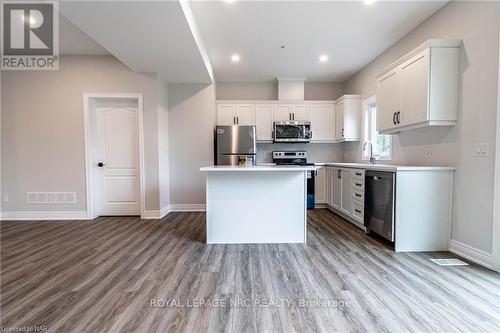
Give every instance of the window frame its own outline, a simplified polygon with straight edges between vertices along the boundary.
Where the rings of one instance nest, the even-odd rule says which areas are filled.
[[[366,125],[367,119],[366,119],[369,112],[371,112],[371,108],[373,104],[377,105],[377,95],[373,95],[363,101],[363,116],[362,131],[361,154],[361,158],[363,161],[367,161],[371,158],[367,150],[366,155],[363,149],[364,145],[368,140],[367,135]],[[388,134],[389,140],[389,155],[385,156],[374,155],[375,160],[386,161],[392,161],[393,153],[393,143],[392,136]],[[373,119],[373,116],[371,116],[370,126],[375,127],[370,130],[376,132],[376,124],[377,118]]]

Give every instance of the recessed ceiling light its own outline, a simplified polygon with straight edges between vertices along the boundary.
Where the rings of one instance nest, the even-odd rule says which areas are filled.
[[[231,61],[234,62],[239,62],[240,60],[240,56],[237,54],[233,54],[231,57]]]
[[[328,61],[328,56],[326,55],[322,55],[319,57],[319,61],[321,62],[325,62]]]
[[[224,2],[228,3],[232,3],[236,1],[234,0],[224,0]]]
[[[364,0],[364,4],[366,5],[370,5],[376,2],[378,0]]]

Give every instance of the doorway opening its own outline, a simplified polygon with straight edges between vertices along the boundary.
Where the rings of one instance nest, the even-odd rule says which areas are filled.
[[[87,216],[90,220],[100,216],[111,216],[144,215],[144,204],[145,198],[144,181],[143,116],[143,103],[141,94],[84,94],[84,123],[85,145],[86,181],[86,200]]]

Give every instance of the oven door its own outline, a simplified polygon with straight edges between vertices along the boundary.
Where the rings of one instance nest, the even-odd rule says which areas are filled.
[[[310,124],[303,122],[274,122],[273,141],[276,142],[281,142],[285,143],[298,142],[306,143],[310,141]]]

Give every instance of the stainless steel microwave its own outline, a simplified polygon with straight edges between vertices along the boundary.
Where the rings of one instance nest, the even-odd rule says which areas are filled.
[[[308,143],[312,137],[312,133],[310,129],[310,121],[281,121],[277,122],[274,122],[273,131],[273,142],[292,143]]]

